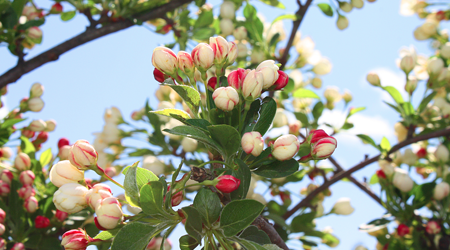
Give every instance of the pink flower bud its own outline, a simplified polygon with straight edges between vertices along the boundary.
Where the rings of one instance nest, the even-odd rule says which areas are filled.
[[[300,145],[300,144],[297,137],[293,135],[289,134],[290,135],[284,135],[275,140],[274,144],[272,146],[272,156],[278,160],[280,161],[284,161],[290,159],[296,155],[299,149]]]
[[[30,185],[32,185],[35,178],[35,177],[34,173],[30,170],[26,170],[21,173],[19,177],[19,181],[25,186]]]
[[[43,94],[44,90],[44,86],[39,83],[34,83],[31,88],[30,91],[30,98],[37,97],[41,97]]]
[[[20,171],[22,171],[30,169],[31,165],[31,161],[30,157],[26,154],[22,152],[16,156],[14,163],[15,168]]]
[[[250,70],[246,70],[241,68],[238,69],[233,71],[232,70],[228,76],[228,80],[229,86],[231,86],[237,90],[238,91],[240,91],[242,88],[243,83],[246,76],[249,71],[250,73]]]
[[[294,135],[297,136],[299,135],[299,130],[301,129],[302,125],[302,124],[299,120],[295,120],[293,123],[289,124],[289,133]]]
[[[63,5],[62,7],[61,3],[57,2],[58,3],[53,4],[51,8],[51,11],[49,12],[54,13],[61,13],[63,10]]]
[[[445,198],[449,195],[450,189],[450,185],[446,182],[442,182],[438,184],[435,187],[433,196],[435,200],[441,200]]]
[[[85,197],[86,201],[86,202],[91,208],[96,209],[97,206],[101,203],[103,199],[110,197],[112,197],[112,193],[110,187],[105,184],[95,184],[87,193]]]
[[[275,82],[278,78],[278,72],[279,68],[276,64],[275,66],[275,61],[271,60],[266,60],[259,64],[257,68],[256,67],[256,71],[261,73],[263,77],[263,84],[262,88],[265,90],[269,89]]]
[[[34,196],[36,193],[33,187],[28,185],[27,186],[23,186],[18,190],[17,190],[19,197],[25,200],[32,196]]]
[[[5,230],[5,225],[4,224],[0,224],[0,236],[4,234]],[[1,250],[1,246],[0,248]]]
[[[76,230],[74,229],[68,231],[62,235],[62,239],[61,244],[65,249],[66,250],[85,250],[91,240],[91,239],[84,230],[80,229]]]
[[[162,83],[169,77],[167,76],[162,72],[156,68],[155,68],[153,72],[153,73],[155,80],[161,83]]]
[[[2,197],[8,196],[8,195],[10,192],[10,184],[6,183],[7,182],[0,181],[0,196],[4,196]]]
[[[263,150],[264,144],[264,142],[260,133],[258,132],[247,132],[246,134],[245,132],[241,140],[241,145],[243,149],[247,154],[251,154],[256,157],[260,155]]]
[[[235,106],[239,103],[239,95],[235,89],[231,87],[220,87],[214,91],[212,97],[214,101],[214,102],[218,108],[225,111],[229,111],[233,110]]]
[[[400,237],[404,237],[406,235],[410,233],[410,231],[409,227],[404,224],[400,224],[397,229],[397,232]]]
[[[177,74],[178,64],[176,55],[171,49],[161,46],[158,47],[153,50],[152,61],[153,66],[165,74],[172,76],[178,75]]]
[[[183,191],[180,191],[172,195],[171,201],[171,205],[173,206],[177,206],[183,201],[184,197]]]
[[[38,145],[43,143],[47,141],[48,139],[48,132],[44,131],[42,131],[42,133],[41,131],[33,142],[33,144]]]
[[[57,220],[60,220],[58,221],[63,222],[66,218],[67,220],[68,214],[68,213],[58,210],[56,210],[55,216]]]
[[[236,60],[238,56],[238,50],[237,46],[235,42],[230,41],[229,43],[228,41],[228,49],[229,47],[228,55],[227,60],[228,58],[227,65],[229,65],[233,64]]]
[[[275,86],[274,90],[280,90],[284,88],[288,83],[289,82],[289,78],[287,74],[283,71],[282,70],[278,70],[278,78],[273,85],[274,88]]]
[[[57,124],[55,120],[51,119],[52,120],[47,120],[46,122],[47,126],[45,131],[47,132],[51,132],[55,130]]]
[[[224,175],[217,178],[218,182],[215,186],[218,190],[224,193],[230,193],[234,191],[238,188],[240,184],[240,180],[233,176],[229,175]]]
[[[65,161],[60,161],[54,165],[53,166],[50,171],[50,175],[49,176],[50,180],[55,186],[60,187],[68,183],[78,183],[78,182],[83,180],[84,178],[84,172],[73,165],[71,163],[69,160],[63,160]]]
[[[4,250],[5,248],[6,250],[6,241],[2,238],[0,238],[0,249]]]
[[[311,156],[316,160],[320,160],[325,159],[332,155],[332,154],[335,150],[337,146],[337,140],[332,137],[329,137],[321,139],[319,141],[314,144],[311,144],[312,149]]]
[[[253,100],[257,98],[261,95],[263,83],[264,81],[263,75],[258,72],[255,71],[257,70],[251,70],[251,71],[247,73],[243,82],[242,87],[242,93],[244,98],[249,101]]]
[[[117,175],[117,171],[115,167],[109,167],[105,169],[105,174],[106,174],[110,177],[115,177]]]
[[[214,91],[216,89],[217,85],[217,77],[211,77],[208,81],[208,88],[212,91]]]
[[[90,145],[88,141],[84,140],[79,140],[77,141],[76,141],[74,145],[73,145],[69,155],[69,159],[71,163],[79,169],[82,170],[86,170],[90,168],[92,166],[96,166],[96,165],[98,158],[98,154],[97,152],[92,145]]]
[[[320,129],[309,132],[310,133],[311,139],[310,143],[312,144],[316,143],[321,139],[329,137],[329,136],[324,130]]]
[[[30,98],[27,102],[27,106],[29,110],[35,112],[39,112],[43,109],[44,105],[44,104],[43,100],[39,97],[33,97],[35,98]]]
[[[53,197],[53,201],[57,209],[69,213],[75,213],[80,211],[86,207],[87,205],[85,197],[88,191],[87,188],[77,183],[68,183],[63,185],[54,193]]]
[[[58,156],[61,161],[66,160],[70,159],[69,158],[70,152],[72,147],[68,145],[66,145],[59,148]]]
[[[7,159],[11,158],[12,154],[12,150],[8,147],[2,147],[4,148],[0,148],[0,157],[7,158]]]
[[[188,76],[193,77],[195,70],[195,68],[193,60],[190,54],[184,51],[179,51],[177,56],[178,58],[178,65],[181,70],[182,71]]]
[[[172,246],[171,247],[171,243],[169,239],[166,239],[164,243],[163,242],[162,243],[163,239],[162,237],[154,237],[156,238],[152,238],[152,239],[149,243],[146,248],[146,250],[158,250],[160,249],[162,244],[163,244],[163,249],[166,250],[171,250]]]
[[[13,248],[10,249],[12,250],[25,250],[25,247],[23,243],[15,243],[13,247]]]
[[[120,204],[117,199],[118,198],[113,197],[109,197],[104,199],[103,199],[100,204],[96,207],[95,211],[97,215],[96,220],[97,224],[106,229],[114,229],[121,221],[122,223],[123,215]]]
[[[29,213],[34,213],[38,208],[38,203],[37,199],[33,196],[31,196],[24,201],[24,206],[25,210]]]
[[[46,125],[45,121],[41,120],[33,120],[28,127],[28,129],[32,131],[39,132],[44,131],[46,129]]]
[[[35,26],[34,27],[30,27],[28,30],[27,34],[29,38],[34,39],[41,39],[42,37],[42,31],[39,27]]]
[[[3,224],[5,220],[6,214],[4,210],[2,209],[0,209],[0,223]]]
[[[3,181],[5,183],[11,184],[12,181],[14,177],[13,174],[10,170],[6,169],[5,169],[1,172],[0,177],[1,181]]]
[[[439,234],[441,230],[441,228],[439,224],[437,223],[439,222],[433,221],[429,221],[426,226],[426,232],[431,235]]]
[[[58,148],[60,148],[67,145],[70,145],[70,143],[68,139],[63,137],[64,138],[60,138],[58,142]]]
[[[227,40],[220,36],[216,37],[210,37],[209,44],[211,47],[214,53],[214,63],[218,65],[221,65],[226,62],[229,50]]]
[[[191,55],[195,65],[199,71],[204,72],[210,68],[213,64],[214,60],[214,52],[210,45],[205,43],[200,43],[192,50]]]
[[[35,227],[38,228],[45,228],[49,226],[50,225],[50,221],[47,217],[39,215],[35,218]]]

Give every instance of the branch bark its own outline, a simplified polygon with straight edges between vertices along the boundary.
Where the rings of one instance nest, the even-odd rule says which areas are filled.
[[[101,37],[133,26],[134,24],[130,19],[126,19],[111,23],[96,29],[90,28],[84,32],[28,60],[15,66],[0,76],[0,88],[16,81],[26,74],[37,68],[42,66],[47,63],[55,61],[63,54],[79,46]],[[163,17],[166,13],[183,5],[191,2],[194,0],[173,0],[170,2],[160,6],[145,13],[140,14],[131,18],[136,20],[146,21],[157,18]]]
[[[260,215],[255,220],[252,224],[253,225],[257,226],[259,229],[264,231],[269,237],[272,243],[275,244],[285,250],[289,250],[289,249],[284,241],[272,225],[265,219]]]
[[[353,173],[363,168],[372,163],[376,162],[382,156],[380,154],[362,162],[358,164],[346,171],[340,172],[335,175],[327,182],[322,185],[316,189],[308,195],[293,208],[287,212],[282,218],[287,219],[292,215],[301,208],[307,206],[316,195],[328,188],[335,183],[344,178],[349,177]],[[434,138],[444,136],[450,136],[450,128],[441,130],[437,131],[428,134],[422,135],[405,140],[395,145],[388,153],[388,155],[404,147],[413,143]]]

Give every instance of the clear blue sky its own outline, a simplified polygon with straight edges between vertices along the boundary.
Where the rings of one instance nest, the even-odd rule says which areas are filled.
[[[57,62],[50,63],[22,77],[17,83],[9,85],[9,91],[5,103],[10,108],[16,106],[20,99],[28,95],[29,88],[35,82],[41,82],[45,87],[44,99],[45,107],[42,112],[30,114],[30,118],[55,119],[58,123],[56,131],[51,133],[50,139],[43,147],[53,147],[56,151],[56,142],[61,137],[67,137],[72,142],[82,138],[93,142],[93,132],[100,131],[103,125],[103,113],[106,107],[118,106],[126,118],[133,111],[143,106],[147,97],[155,108],[157,101],[153,93],[157,86],[152,74],[151,53],[156,46],[172,41],[171,35],[163,36],[155,34],[144,27],[133,27],[91,42],[61,56]],[[395,139],[392,127],[399,117],[380,101],[386,97],[365,82],[365,74],[374,69],[379,69],[383,72],[382,81],[399,85],[403,84],[404,78],[395,63],[400,47],[413,44],[421,54],[430,54],[427,42],[416,42],[413,37],[413,30],[422,22],[416,17],[403,17],[399,15],[400,1],[378,1],[374,3],[366,3],[362,10],[355,9],[347,16],[350,22],[349,29],[340,32],[335,26],[336,17],[331,18],[324,16],[316,6],[311,7],[300,29],[303,37],[311,36],[321,53],[333,62],[333,71],[324,77],[324,86],[338,86],[341,90],[348,89],[352,92],[354,99],[350,106],[359,107],[365,105],[368,109],[355,119],[357,128],[355,133],[375,134],[374,138],[379,141],[384,133],[393,143]],[[332,197],[325,200],[325,211],[329,211],[339,197],[350,197],[356,210],[351,216],[338,216],[332,215],[316,221],[319,229],[330,226],[334,229],[334,234],[342,241],[336,249],[348,250],[361,243],[370,249],[375,249],[375,238],[358,231],[358,226],[382,215],[385,210],[350,183],[340,183],[332,187]],[[30,58],[83,31],[87,24],[86,18],[78,14],[76,18],[65,23],[55,16],[48,18],[42,29],[44,33],[43,42],[32,50],[26,58]],[[335,153],[338,160],[346,169],[363,160],[364,154],[375,155],[375,151],[348,135],[338,136],[338,148]],[[269,22],[281,14],[294,12],[297,8],[294,1],[285,1],[286,10],[274,9],[255,1],[251,1]],[[0,51],[0,72],[4,72],[16,63],[15,59],[4,46]],[[372,165],[354,175],[360,180],[364,177],[370,178],[378,166]],[[302,182],[292,186],[292,190],[297,193],[311,181],[306,179]],[[178,249],[178,239],[182,230],[178,229],[172,238],[174,249]],[[343,107],[339,106],[328,118],[335,121]],[[46,0],[37,0],[38,6],[49,7],[50,3]],[[214,6],[218,11],[219,1],[212,1]],[[285,26],[289,33],[291,25],[287,20]],[[325,245],[319,249],[329,249]],[[116,195],[121,191],[115,189]],[[373,187],[378,192],[378,186]]]

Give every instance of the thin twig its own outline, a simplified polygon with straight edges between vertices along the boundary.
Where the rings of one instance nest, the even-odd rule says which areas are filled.
[[[349,177],[353,173],[363,168],[372,163],[376,162],[381,157],[381,153],[377,155],[358,164],[346,171],[340,172],[333,176],[333,178],[316,189],[308,195],[293,208],[286,213],[282,218],[286,219],[293,215],[297,211],[301,208],[307,206],[313,198],[323,191],[328,188],[335,183],[344,178]],[[404,147],[413,143],[438,137],[450,135],[450,128],[446,129],[440,130],[428,134],[422,135],[405,140],[395,145],[388,153],[388,155]]]
[[[255,220],[252,224],[259,228],[259,229],[264,231],[269,237],[272,243],[275,244],[285,250],[289,250],[289,249],[284,241],[275,229],[272,224],[271,224],[264,218],[260,215]]]
[[[79,46],[96,39],[107,35],[133,26],[135,23],[129,19],[126,19],[111,23],[96,29],[89,29],[82,33],[38,55],[27,61],[12,68],[0,76],[0,88],[16,81],[26,74],[39,67],[40,67],[49,62],[57,60],[61,55]],[[194,0],[173,0],[173,1],[146,12],[133,17],[131,18],[136,20],[145,21],[163,17],[168,12],[183,5],[193,1]]]

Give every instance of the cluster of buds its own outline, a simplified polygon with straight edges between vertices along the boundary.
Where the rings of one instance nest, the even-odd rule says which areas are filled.
[[[301,147],[310,147],[310,153],[307,155],[302,157],[299,161],[304,162],[311,160],[322,160],[327,158],[331,156],[335,150],[337,146],[337,142],[335,138],[328,135],[325,131],[321,130],[313,130],[301,145]]]
[[[69,158],[69,155],[72,147],[71,146],[69,140],[66,138],[61,138],[58,142],[57,146],[58,146],[59,151],[58,152],[58,156],[61,161],[70,159]]]
[[[30,94],[28,98],[23,98],[21,102],[20,103],[20,109],[22,112],[26,111],[39,112],[43,109],[44,105],[44,103],[41,97],[43,95],[44,89],[43,85],[39,83],[34,83],[36,84],[33,84],[30,90]]]
[[[38,119],[37,120],[33,120],[28,126],[21,129],[21,134],[26,137],[30,139],[32,143],[38,151],[41,147],[41,144],[47,141],[48,139],[48,132],[51,132],[55,130],[56,126],[56,121],[52,120],[42,121],[44,120]]]

